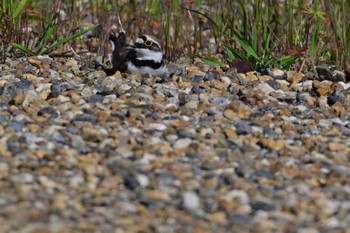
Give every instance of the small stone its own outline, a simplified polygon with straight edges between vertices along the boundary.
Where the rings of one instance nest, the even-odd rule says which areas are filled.
[[[249,223],[250,225],[252,221],[253,223],[253,217],[251,215],[240,213],[234,213],[230,219],[230,222],[233,226],[249,226]],[[243,229],[240,227],[239,230]]]
[[[138,174],[136,177],[137,180],[140,185],[140,186],[144,188],[148,186],[150,182],[149,178],[145,175],[143,174]]]
[[[327,96],[331,94],[332,93],[332,89],[331,86],[332,82],[326,81],[320,82],[316,80],[314,80],[313,84],[313,88],[316,93],[320,96]]]
[[[285,177],[292,178],[297,176],[298,174],[299,176],[300,170],[297,166],[288,166],[290,167],[285,167],[282,169],[282,173]]]
[[[66,209],[67,205],[67,200],[68,202],[69,198],[67,195],[60,193],[61,194],[57,194],[53,196],[51,202],[52,200],[52,207],[55,208],[56,208],[61,210]]]
[[[266,211],[272,211],[276,209],[276,207],[271,203],[272,204],[262,201],[256,201],[251,204],[252,209],[254,212],[259,210]]]
[[[224,199],[230,202],[233,201],[235,201],[241,204],[241,205],[248,204],[250,200],[248,195],[245,191],[241,190],[232,190],[228,192],[223,196],[223,200]]]
[[[131,190],[133,190],[140,186],[140,184],[135,176],[134,176],[130,174],[126,174],[124,177],[124,183],[125,187]]]
[[[320,81],[327,80],[331,81],[335,81],[333,77],[332,71],[330,70],[328,65],[320,65],[316,67],[317,73]]]
[[[127,202],[121,202],[120,204],[120,208],[125,212],[129,214],[136,214],[138,212],[137,208],[134,204]]]
[[[302,228],[298,229],[297,233],[320,233],[320,232],[317,228],[309,227],[300,227]]]
[[[147,189],[146,194],[150,200],[151,199],[153,201],[160,202],[169,201],[170,197],[168,193],[161,192],[158,190],[148,190]]]
[[[226,217],[224,213],[222,212],[215,212],[217,213],[213,213],[210,217],[210,220],[213,222],[221,224],[224,224],[226,221]]]
[[[266,138],[259,140],[260,145],[264,148],[275,150],[280,150],[284,148],[285,144],[283,142],[279,141],[278,141],[273,140]]]
[[[21,173],[19,174],[15,177],[14,177],[16,181],[17,181],[24,184],[32,184],[34,182],[34,178],[32,174],[28,173]]]
[[[198,196],[195,192],[189,191],[188,191],[183,194],[183,207],[188,210],[197,210],[200,206],[200,200]]]
[[[178,140],[174,143],[173,147],[176,149],[184,149],[188,147],[192,142],[192,139],[188,138],[183,138]]]
[[[25,96],[23,92],[17,92],[13,98],[14,103],[17,105],[18,105],[22,104],[25,98]],[[26,106],[28,106],[27,103]]]
[[[240,119],[234,111],[230,109],[226,109],[224,112],[224,116],[229,119],[235,121],[240,120]]]
[[[271,92],[276,91],[267,83],[264,83],[260,84],[254,88],[255,92],[257,90],[263,91],[261,92],[264,93],[267,97]]]
[[[234,125],[236,129],[236,133],[239,135],[244,134],[249,134],[251,133],[251,129],[250,122],[246,121],[239,121],[234,124]]]
[[[91,88],[89,87],[85,87],[81,92],[81,96],[88,99],[89,98],[94,94]]]
[[[98,94],[94,94],[89,97],[88,102],[94,104],[99,102],[103,102],[104,96]]]
[[[23,130],[23,126],[20,124],[16,122],[12,121],[7,124],[7,128],[11,128],[17,132],[21,132]]]
[[[194,100],[190,100],[192,101],[187,102],[184,106],[189,109],[197,109],[199,105],[199,102]]]
[[[268,81],[273,80],[273,77],[265,75],[261,76],[258,76],[259,81],[262,83],[264,83]]]
[[[213,87],[220,90],[226,90],[230,84],[230,83],[223,82],[219,80],[213,79],[215,80],[213,80],[210,82],[212,86]]]
[[[163,131],[167,129],[167,126],[165,124],[155,123],[151,123],[148,128],[150,130],[152,130]]]
[[[330,144],[329,142],[329,150],[333,152],[342,151],[349,151],[348,147],[344,144],[335,142],[331,142]]]
[[[272,70],[273,77],[283,77],[284,75],[284,71],[283,71],[279,69],[276,69]]]
[[[49,69],[52,62],[52,60],[49,56],[46,55],[44,56],[29,57],[28,59],[28,62],[34,66],[38,68],[47,69]]]
[[[332,109],[334,109],[336,116],[339,116],[341,113],[346,111],[345,107],[339,102],[337,102],[332,105],[331,106]]]
[[[228,84],[228,85],[232,83],[230,78],[226,76],[222,76],[221,78],[220,76],[220,81],[221,81],[226,84]]]
[[[248,81],[250,82],[254,81],[258,81],[258,77],[256,75],[255,71],[250,71],[252,72],[247,72],[246,75]]]
[[[231,110],[235,113],[236,113],[239,118],[242,119],[248,118],[250,114],[251,108],[250,108],[243,102],[239,100],[234,100],[233,102],[226,106],[226,109],[230,109]]]
[[[85,182],[84,178],[82,174],[79,173],[70,178],[69,183],[70,186],[74,188],[77,188],[84,184]]]
[[[303,77],[303,74],[301,72],[289,71],[287,73],[287,80],[290,82],[291,86],[294,86],[301,81],[302,81]]]
[[[205,73],[209,71],[210,69],[210,65],[209,65],[205,63],[201,63],[199,66],[201,71],[205,72]]]
[[[188,67],[187,70],[186,70],[189,77],[192,77],[196,75],[202,77],[206,76],[204,75],[206,74],[197,67]]]
[[[0,179],[7,178],[9,174],[10,167],[8,163],[0,162]],[[0,153],[1,155],[1,151]]]
[[[224,107],[230,103],[231,101],[226,98],[219,96],[215,96],[217,97],[211,97],[210,96],[209,101],[212,103],[219,106]]]

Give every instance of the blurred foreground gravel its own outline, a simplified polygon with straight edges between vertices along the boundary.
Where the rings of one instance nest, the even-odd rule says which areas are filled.
[[[166,233],[177,232],[189,233],[230,232],[289,232],[306,233],[329,232],[350,232],[350,101],[349,76],[347,72],[318,69],[316,73],[303,74],[290,71],[272,70],[263,75],[257,73],[237,74],[234,69],[222,70],[197,61],[193,64],[176,64],[173,76],[166,78],[141,77],[137,74],[117,74],[108,77],[101,71],[94,71],[92,62],[85,58],[80,61],[69,58],[50,58],[45,56],[8,60],[0,68],[0,232],[42,233],[89,232],[113,233],[154,232]]]

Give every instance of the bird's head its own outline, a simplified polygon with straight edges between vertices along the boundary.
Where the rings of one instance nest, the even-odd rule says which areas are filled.
[[[157,62],[161,62],[163,58],[163,54],[161,48],[159,44],[156,40],[151,37],[147,35],[143,35],[139,37],[138,37],[134,44],[134,48],[137,54],[138,59],[141,60],[153,60]]]

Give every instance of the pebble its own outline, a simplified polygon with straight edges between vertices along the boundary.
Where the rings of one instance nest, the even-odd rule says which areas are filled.
[[[167,126],[164,124],[155,123],[151,123],[149,126],[149,129],[152,130],[163,131],[167,129]]]
[[[192,139],[188,138],[181,138],[183,139],[179,139],[175,141],[173,147],[176,149],[184,149],[188,147],[192,142]]]
[[[236,129],[236,133],[240,135],[243,134],[247,134],[251,133],[251,127],[249,122],[247,121],[239,121],[234,124],[234,125]]]
[[[259,90],[267,96],[272,92],[275,91],[268,83],[264,83],[260,84],[256,87],[255,86],[254,90]]]
[[[279,69],[273,69],[272,71],[273,77],[283,77],[284,75],[284,71]]]
[[[291,86],[295,86],[297,84],[301,81],[302,81],[303,77],[303,74],[299,72],[289,71],[287,73],[287,80],[290,82]]]
[[[349,96],[348,71],[326,71],[332,74],[300,73],[294,71],[262,68],[257,72],[236,74],[236,68],[210,66],[197,59],[192,65],[187,62],[176,65],[173,76],[161,79],[133,74],[117,74],[106,77],[103,71],[96,71],[90,55],[82,55],[79,61],[69,58],[30,57],[13,60],[6,58],[6,64],[0,66],[2,77],[0,81],[0,181],[1,229],[5,232],[68,232],[72,229],[76,232],[298,232],[307,231],[330,232],[335,229],[344,232],[348,229],[347,220],[350,206],[344,201],[350,192],[347,184],[349,171],[349,113],[350,105]]]
[[[6,178],[7,178],[9,174],[10,168],[9,164],[2,162],[0,164],[0,177],[1,179]]]
[[[188,191],[183,193],[183,207],[188,210],[192,210],[190,211],[196,210],[200,208],[200,199],[196,193],[191,191]]]
[[[320,65],[316,67],[317,73],[318,76],[320,81],[326,80],[333,81],[334,81],[333,78],[333,74],[328,65],[324,64],[326,65]]]
[[[315,80],[313,83],[313,88],[316,93],[320,96],[327,96],[331,94],[333,90],[332,89],[331,87],[332,83],[328,81],[318,82],[320,81]]]

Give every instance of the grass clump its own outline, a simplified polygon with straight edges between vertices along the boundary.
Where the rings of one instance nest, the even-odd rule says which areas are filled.
[[[0,15],[1,40],[1,49],[4,54],[11,46],[29,54],[38,54],[47,53],[67,42],[61,38],[73,39],[72,35],[79,36],[82,32],[81,25],[103,24],[104,28],[104,39],[107,40],[109,31],[119,15],[130,38],[135,38],[141,34],[150,34],[159,39],[168,60],[175,61],[181,56],[186,56],[190,57],[199,56],[207,62],[217,65],[231,64],[236,59],[250,62],[253,66],[278,67],[285,69],[292,67],[302,71],[311,70],[320,63],[331,63],[340,69],[346,68],[350,59],[350,23],[350,1],[335,1],[315,0],[311,2],[306,0],[272,0],[268,1],[250,0],[229,1],[225,0],[188,0],[184,1],[172,0],[136,0],[124,1],[102,0],[77,1],[71,0],[38,1],[30,0],[3,0]],[[220,53],[224,55],[222,60],[213,59],[211,55]],[[35,38],[32,42],[27,38]]]
[[[78,22],[78,16],[77,5],[74,0],[58,1],[45,1],[23,0],[4,0],[2,3],[2,9],[0,13],[0,26],[3,33],[1,40],[2,62],[5,60],[6,52],[16,49],[23,53],[30,55],[38,55],[47,54],[62,45],[84,34],[89,31],[94,29],[96,25],[84,29],[80,29],[80,22]]]
[[[350,44],[349,29],[348,21],[350,16],[346,13],[350,10],[350,3],[345,1],[334,2],[330,5],[329,1],[319,1],[315,0],[312,4],[308,4],[309,1],[297,0],[287,0],[281,3],[279,0],[269,1],[245,0],[247,1],[233,1],[227,2],[221,1],[215,2],[215,9],[225,9],[214,13],[213,18],[218,26],[215,33],[234,54],[235,58],[251,62],[254,66],[261,65],[269,67],[276,67],[287,68],[292,65],[300,70],[311,70],[315,65],[326,62],[332,63],[340,68],[345,68],[349,59],[349,49],[347,49]],[[228,54],[227,49],[223,51]],[[226,3],[226,8],[222,7]]]

